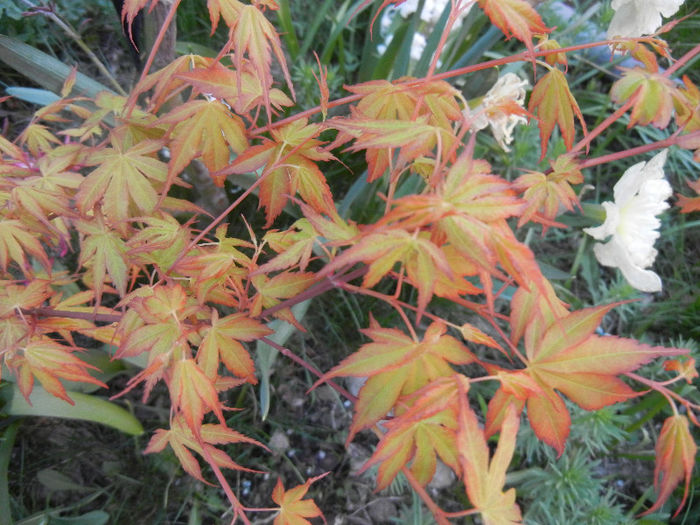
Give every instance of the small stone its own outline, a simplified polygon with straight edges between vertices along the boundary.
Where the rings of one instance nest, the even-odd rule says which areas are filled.
[[[274,453],[279,454],[283,454],[289,449],[290,445],[289,440],[283,431],[278,429],[274,431],[269,441],[268,446]]]

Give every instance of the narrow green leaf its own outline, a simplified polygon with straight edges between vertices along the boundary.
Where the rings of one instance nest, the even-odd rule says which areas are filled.
[[[259,388],[261,417],[264,421],[268,414],[270,406],[270,377],[272,373],[273,366],[278,356],[278,350],[265,342],[259,340],[256,343],[256,366],[260,380]],[[283,346],[289,338],[296,330],[293,326],[280,320],[274,320],[266,325],[275,332],[267,337],[278,345]],[[291,309],[294,317],[301,322],[309,306],[311,301],[309,300],[296,304]]]
[[[12,525],[13,521],[11,513],[10,503],[8,473],[8,469],[12,450],[20,421],[15,421],[8,425],[0,437],[0,525]]]
[[[59,93],[72,68],[47,54],[16,39],[0,34],[0,60],[43,87],[55,93]],[[79,95],[93,98],[101,91],[113,91],[102,84],[81,73],[77,73],[76,82],[70,95],[74,96]]]
[[[31,405],[27,403],[15,384],[0,391],[0,398],[7,402],[3,410],[9,415],[22,416],[30,416],[53,417],[90,421],[110,426],[131,435],[141,435],[144,431],[142,425],[133,415],[116,404],[101,398],[76,392],[67,392],[76,405],[71,405],[55,397],[39,386],[34,386],[31,396]]]
[[[60,97],[54,93],[45,89],[22,87],[9,87],[5,90],[7,94],[26,102],[42,106],[46,106],[60,99]]]

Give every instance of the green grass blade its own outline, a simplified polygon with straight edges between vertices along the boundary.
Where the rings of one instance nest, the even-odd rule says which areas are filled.
[[[351,6],[349,6],[349,0],[347,0],[338,8],[334,26],[321,54],[320,59],[323,64],[328,64],[330,60],[338,38],[344,29],[345,30],[352,17],[359,15],[366,7],[358,10],[363,1],[364,0],[358,0]]]
[[[12,525],[13,521],[10,508],[9,486],[8,477],[8,469],[12,450],[16,436],[21,421],[14,421],[5,429],[0,438],[0,525]]]
[[[285,42],[292,61],[296,60],[299,57],[300,53],[299,43],[292,23],[291,14],[288,0],[279,0],[278,5],[277,16],[281,29],[281,35]]]
[[[66,392],[75,403],[75,406],[55,397],[39,386],[34,386],[31,396],[31,406],[25,399],[16,385],[5,387],[0,393],[0,399],[7,401],[4,410],[7,414],[17,416],[30,416],[53,417],[90,421],[110,426],[131,435],[139,435],[145,432],[140,422],[130,413],[116,404],[101,398],[76,392]]]
[[[319,37],[318,32],[319,28],[331,6],[336,4],[335,0],[325,0],[325,2],[320,6],[311,22],[306,29],[305,33],[299,52],[302,57],[306,55],[313,44],[313,43],[317,41]],[[323,65],[327,65],[326,61]]]
[[[411,49],[413,45],[414,38],[421,20],[420,16],[424,8],[425,0],[420,0],[415,13],[411,16],[406,34],[403,41],[394,65],[392,78],[399,78],[408,74],[411,60]]]
[[[269,412],[270,404],[270,378],[272,374],[274,364],[278,355],[278,350],[270,345],[259,340],[256,344],[256,367],[259,373],[260,381],[259,391],[261,416],[264,422]],[[282,347],[289,338],[297,329],[289,324],[280,320],[273,320],[267,326],[275,332],[268,338]],[[302,321],[311,301],[307,300],[293,306],[291,310],[296,319]]]

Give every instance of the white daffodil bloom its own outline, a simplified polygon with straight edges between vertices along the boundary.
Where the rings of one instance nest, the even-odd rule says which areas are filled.
[[[619,268],[627,281],[635,288],[645,292],[659,292],[662,288],[661,278],[649,268],[653,263],[657,254],[654,244],[659,235],[660,222],[657,216],[670,206],[666,201],[672,194],[671,186],[665,178],[663,168],[668,151],[663,150],[647,162],[641,162],[627,169],[614,188],[614,202],[602,202],[607,217],[601,226],[583,229],[586,233],[600,241],[610,238],[606,243],[595,243],[594,252],[598,260],[602,265]]]
[[[663,24],[662,16],[669,17],[676,13],[685,0],[612,0],[611,7],[616,10],[607,32],[608,38],[619,37],[638,37],[656,32]]]
[[[483,98],[477,107],[465,110],[465,116],[471,128],[475,130],[481,130],[490,125],[494,137],[502,148],[506,151],[510,151],[509,145],[513,139],[512,134],[516,125],[527,123],[527,119],[524,115],[524,104],[526,93],[526,88],[530,86],[527,80],[523,80],[517,75],[513,73],[507,73],[499,78]]]

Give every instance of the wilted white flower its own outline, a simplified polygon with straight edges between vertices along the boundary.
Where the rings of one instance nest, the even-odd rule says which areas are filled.
[[[614,188],[614,202],[602,202],[607,217],[601,226],[583,229],[587,233],[600,241],[612,236],[606,243],[595,243],[594,252],[598,260],[602,265],[619,268],[626,279],[633,287],[645,292],[656,292],[662,289],[661,279],[656,273],[648,269],[653,263],[657,254],[654,244],[659,235],[660,220],[656,216],[670,206],[666,201],[672,194],[671,186],[665,178],[663,168],[668,150],[663,150],[647,162],[640,162],[627,169]]]
[[[499,78],[483,98],[478,106],[470,110],[465,110],[466,116],[472,129],[478,130],[483,129],[490,125],[494,137],[502,148],[506,151],[510,151],[508,146],[513,140],[512,135],[515,125],[527,123],[523,106],[526,94],[526,89],[529,85],[528,80],[523,80],[517,75],[513,73],[507,73]]]
[[[616,10],[607,32],[608,38],[619,37],[638,37],[656,32],[663,25],[662,17],[669,17],[676,13],[685,0],[612,0],[611,7]]]

